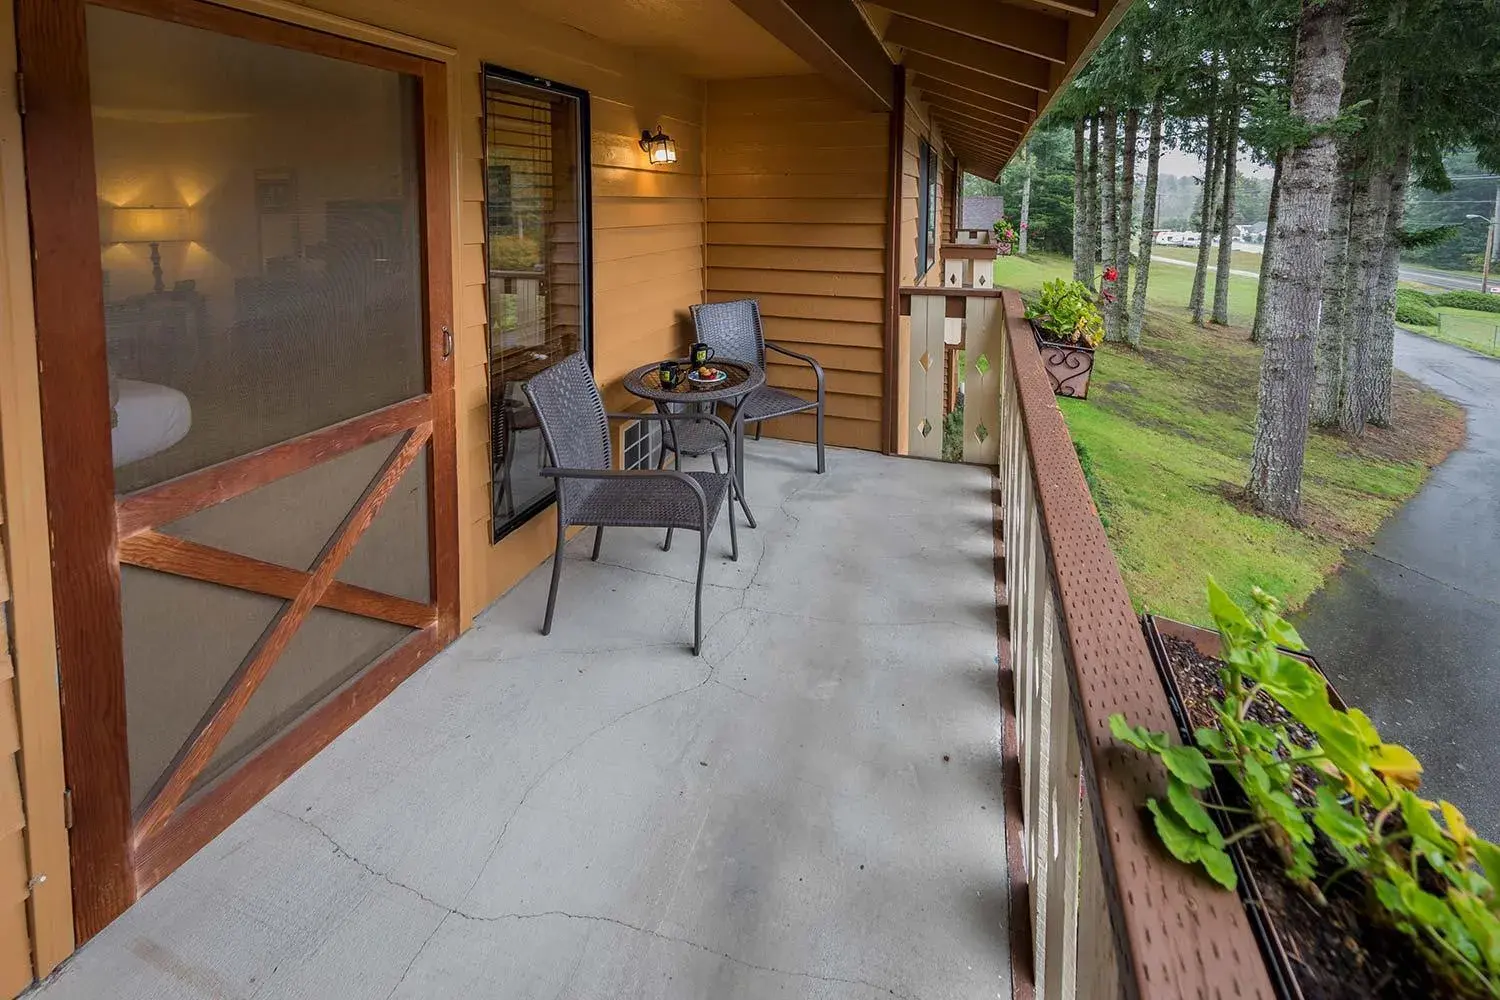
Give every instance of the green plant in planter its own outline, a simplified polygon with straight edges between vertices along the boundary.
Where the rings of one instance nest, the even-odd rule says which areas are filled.
[[[1305,649],[1297,631],[1278,615],[1277,601],[1257,589],[1254,608],[1246,614],[1210,579],[1208,602],[1221,636],[1224,696],[1213,704],[1218,728],[1197,730],[1193,746],[1173,746],[1165,735],[1129,725],[1121,715],[1111,717],[1111,729],[1120,740],[1161,758],[1168,772],[1168,797],[1147,802],[1161,841],[1178,860],[1199,864],[1226,889],[1237,883],[1225,849],[1234,840],[1257,834],[1265,837],[1283,857],[1288,877],[1317,901],[1335,881],[1357,871],[1370,887],[1371,916],[1407,934],[1435,974],[1462,996],[1500,998],[1500,847],[1477,836],[1451,802],[1430,802],[1414,794],[1423,769],[1407,748],[1384,742],[1370,719],[1358,709],[1341,710],[1330,702],[1326,681],[1310,665],[1285,651]],[[1221,809],[1198,795],[1209,787],[1216,766],[1237,783],[1250,809],[1224,810],[1247,820],[1226,837],[1211,820],[1210,809]],[[1314,737],[1294,742],[1284,726],[1264,726],[1249,715],[1256,701],[1276,703]],[[1345,868],[1331,874],[1315,872],[1312,846],[1318,837],[1345,861]]]
[[[1077,346],[1095,347],[1102,341],[1104,329],[1102,316],[1094,301],[1092,292],[1082,282],[1058,278],[1047,282],[1043,285],[1039,298],[1028,306],[1027,317],[1035,321],[1051,340]]]

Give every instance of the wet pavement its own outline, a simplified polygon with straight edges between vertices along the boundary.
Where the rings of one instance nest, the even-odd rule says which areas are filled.
[[[1397,331],[1396,366],[1466,407],[1468,435],[1465,445],[1436,470],[1422,491],[1379,531],[1370,551],[1351,553],[1347,567],[1310,601],[1297,626],[1346,699],[1368,711],[1386,738],[1409,746],[1425,764],[1424,795],[1454,801],[1483,834],[1500,837],[1500,588],[1500,362],[1452,346]]]

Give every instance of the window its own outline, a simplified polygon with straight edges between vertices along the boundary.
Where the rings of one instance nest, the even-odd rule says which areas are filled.
[[[547,464],[541,432],[523,392],[527,379],[572,353],[591,351],[590,301],[589,134],[587,93],[560,85],[487,66],[483,76],[485,119],[485,198],[490,406],[490,443],[493,540],[500,539],[553,502],[555,483],[539,474]]]
[[[917,281],[921,280],[934,264],[936,255],[938,216],[938,190],[939,166],[936,152],[927,140],[921,140],[919,148],[919,172],[918,241],[916,265]]]

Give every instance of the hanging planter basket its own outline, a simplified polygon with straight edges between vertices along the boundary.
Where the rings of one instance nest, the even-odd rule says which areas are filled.
[[[1030,320],[1039,351],[1055,395],[1086,400],[1094,362],[1095,348],[1052,341],[1035,320]]]

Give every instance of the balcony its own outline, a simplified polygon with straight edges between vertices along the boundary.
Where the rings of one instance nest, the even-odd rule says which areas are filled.
[[[703,658],[690,656],[695,544],[662,553],[657,532],[609,531],[600,563],[590,563],[591,533],[570,545],[552,637],[538,635],[548,582],[545,564],[479,618],[474,628],[91,942],[38,993],[41,998],[260,997],[1009,997],[1008,902],[995,686],[996,622],[991,470],[835,450],[821,478],[807,446],[751,442],[747,482],[761,528],[740,531],[741,561],[730,563],[722,531],[711,540]]]

